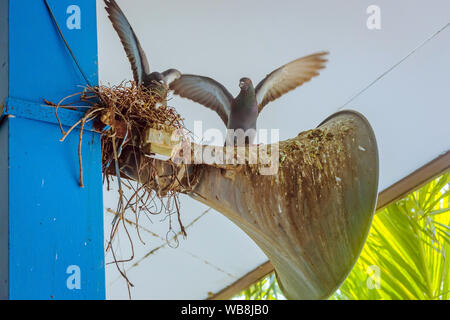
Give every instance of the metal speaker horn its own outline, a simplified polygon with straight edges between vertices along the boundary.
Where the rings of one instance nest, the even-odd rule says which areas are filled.
[[[224,177],[223,169],[211,167],[204,168],[190,196],[222,213],[248,234],[265,253],[274,267],[281,288],[287,299],[323,299],[329,297],[346,278],[360,254],[370,227],[376,204],[378,184],[378,153],[376,139],[369,123],[361,114],[351,111],[344,111],[332,115],[315,129],[302,133],[297,137],[280,143],[280,163],[278,175],[261,175],[245,168],[231,178]]]
[[[177,191],[182,192],[222,213],[248,234],[265,253],[274,267],[281,289],[288,299],[324,299],[330,296],[346,278],[360,254],[369,230],[375,209],[378,189],[378,152],[375,136],[368,121],[359,113],[352,111],[342,111],[331,116],[315,129],[300,133],[297,137],[278,143],[278,169],[275,175],[263,175],[251,165],[242,165],[235,167],[195,164],[179,166],[184,170],[175,172],[173,163],[153,159],[153,169],[146,174],[140,173],[140,179],[146,182],[160,194],[179,187]],[[149,132],[148,146],[162,145],[166,147],[163,151],[170,155],[170,135]],[[133,176],[133,171],[136,166],[132,160],[127,160],[123,167],[128,168],[129,176]],[[194,180],[185,182],[185,176],[195,176]],[[151,182],[154,176],[160,177],[155,184]]]

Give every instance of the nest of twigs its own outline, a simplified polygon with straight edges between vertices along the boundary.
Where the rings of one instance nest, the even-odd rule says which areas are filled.
[[[88,97],[94,96],[98,101],[93,104],[91,110],[96,111],[98,119],[96,126],[97,129],[102,131],[103,171],[107,176],[111,171],[110,164],[115,161],[115,153],[117,152],[119,158],[121,155],[121,151],[131,146],[136,150],[140,150],[143,136],[148,128],[162,128],[178,130],[184,130],[184,127],[181,116],[176,112],[174,108],[167,106],[165,91],[155,90],[141,86],[137,86],[132,82],[111,87],[104,86],[89,88],[86,95]],[[118,150],[114,151],[114,150],[115,144]]]
[[[139,238],[143,242],[139,234],[139,217],[142,212],[147,215],[165,214],[171,220],[172,215],[177,215],[182,235],[186,234],[180,218],[180,209],[178,197],[178,190],[167,190],[162,194],[154,191],[154,180],[158,180],[157,170],[152,170],[153,174],[148,175],[149,169],[155,163],[150,155],[144,153],[141,143],[145,140],[144,135],[148,128],[156,128],[160,130],[184,130],[183,120],[174,108],[167,106],[167,88],[149,89],[142,86],[138,86],[133,82],[127,82],[119,85],[110,87],[106,86],[86,87],[84,91],[65,98],[57,104],[45,101],[49,104],[54,106],[57,120],[59,108],[75,108],[63,104],[65,100],[79,96],[80,103],[87,104],[88,108],[83,118],[75,124],[66,132],[60,122],[60,127],[63,135],[62,142],[75,128],[80,127],[79,155],[80,169],[80,186],[83,187],[83,168],[81,149],[83,131],[86,123],[93,121],[95,130],[101,133],[102,139],[102,165],[104,177],[109,189],[111,178],[118,182],[119,197],[117,208],[114,212],[115,216],[107,249],[111,251],[119,271],[127,281],[128,285],[132,286],[125,274],[125,270],[119,268],[112,244],[119,227],[123,225],[133,248],[133,245],[127,227],[133,224]],[[168,235],[177,235],[172,229],[172,224],[170,220]],[[124,188],[132,190],[131,196],[125,196]],[[145,180],[140,179],[140,175],[144,170],[147,174]],[[132,185],[127,179],[133,179],[137,183]],[[131,156],[136,161],[129,161]]]

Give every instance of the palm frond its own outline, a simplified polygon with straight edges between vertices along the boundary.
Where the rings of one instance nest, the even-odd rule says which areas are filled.
[[[354,268],[343,284],[330,298],[334,300],[350,300],[357,299],[372,300],[429,299],[450,300],[450,171],[377,213],[364,248]],[[256,283],[235,298],[241,299],[279,299],[283,297],[273,274]]]
[[[432,181],[418,190],[384,209],[375,216],[370,234],[361,256],[351,273],[338,291],[331,297],[334,299],[450,299],[450,259],[446,259],[450,252],[450,173],[446,173],[439,178]],[[368,276],[366,271],[369,266],[379,269],[379,288],[368,288],[367,283]],[[356,286],[359,290],[355,291]]]

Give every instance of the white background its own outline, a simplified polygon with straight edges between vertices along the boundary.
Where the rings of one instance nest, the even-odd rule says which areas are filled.
[[[319,77],[269,105],[262,113],[258,122],[258,128],[279,128],[281,140],[295,136],[300,132],[314,127],[341,107],[350,98],[407,55],[450,21],[450,2],[446,0],[401,0],[393,1],[339,0],[281,0],[277,1],[257,0],[169,0],[163,1],[117,0],[133,26],[148,57],[153,72],[176,68],[185,73],[193,73],[213,77],[227,87],[234,96],[238,93],[238,80],[244,76],[250,77],[255,84],[276,68],[298,57],[323,50],[330,51],[329,63]],[[450,26],[425,45],[346,107],[357,110],[366,116],[375,130],[380,151],[380,191],[450,149]],[[126,264],[129,278],[135,286],[132,290],[133,299],[205,299],[209,293],[219,291],[268,259],[246,235],[219,213],[211,210],[189,228],[187,239],[181,239],[178,249],[170,249],[164,240],[168,229],[168,220],[162,221],[163,217],[152,217],[152,222],[142,219],[144,227],[157,235],[141,230],[146,245],[140,243],[133,231],[135,255],[134,263]],[[106,15],[102,1],[98,1],[100,81],[113,84],[132,78],[131,69],[121,44]],[[202,120],[204,129],[215,128],[225,129],[221,120],[214,112],[190,101],[174,97],[170,102],[185,119],[185,125],[192,130],[195,120]],[[118,274],[113,264],[107,267],[107,296],[111,299],[128,298],[125,282]],[[186,197],[182,197],[182,220],[186,226],[208,208]],[[381,7],[381,30],[369,30],[366,25],[368,6],[373,4]],[[120,232],[118,256],[129,258],[130,250],[126,235]],[[115,208],[118,193],[104,191],[104,208]],[[109,237],[111,214],[105,212],[105,237]],[[174,227],[178,228],[175,218]]]

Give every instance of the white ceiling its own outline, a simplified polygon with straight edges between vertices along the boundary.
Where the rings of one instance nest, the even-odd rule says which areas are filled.
[[[331,52],[327,69],[317,78],[273,103],[262,112],[258,124],[259,128],[279,128],[281,139],[292,137],[304,130],[313,128],[329,115],[335,112],[350,98],[407,55],[450,21],[450,2],[446,0],[380,0],[375,3],[381,8],[381,30],[369,30],[366,26],[366,9],[373,1],[359,0],[336,1],[332,0],[307,1],[229,0],[172,0],[160,1],[138,0],[117,0],[133,26],[149,59],[151,69],[161,71],[174,67],[183,72],[210,76],[221,82],[234,94],[238,94],[238,80],[245,75],[257,82],[277,67],[303,55],[324,50]],[[377,136],[380,154],[380,191],[450,149],[450,26],[426,44],[346,107],[363,113],[370,121]],[[266,257],[240,229],[214,210],[204,213],[208,208],[182,195],[182,219],[185,227],[200,216],[187,230],[188,237],[180,240],[179,248],[173,249],[167,245],[165,239],[169,226],[162,216],[152,217],[152,223],[142,218],[142,227],[156,234],[141,230],[145,245],[140,242],[132,230],[135,254],[133,262],[126,264],[127,274],[135,286],[132,290],[133,299],[203,299],[225,287],[266,261]],[[119,40],[103,10],[103,1],[98,0],[100,82],[114,84],[132,77],[130,67]],[[175,97],[170,102],[185,118],[185,125],[192,130],[194,120],[202,120],[204,128],[224,128],[218,115],[192,102]],[[108,265],[106,274],[108,299],[128,298],[125,282],[117,272],[114,265]],[[118,236],[119,256],[126,259],[130,252],[126,235],[122,231]],[[104,190],[104,207],[114,209],[117,202],[117,192]],[[111,213],[105,213],[105,237],[109,236],[111,225]],[[172,226],[179,231],[175,218]],[[106,261],[112,261],[109,253]]]

